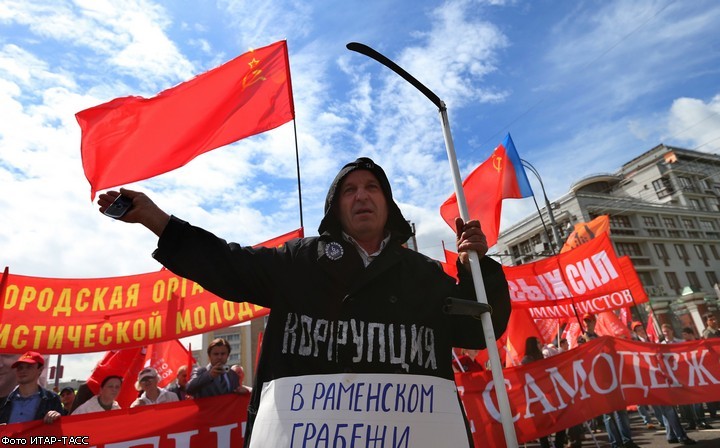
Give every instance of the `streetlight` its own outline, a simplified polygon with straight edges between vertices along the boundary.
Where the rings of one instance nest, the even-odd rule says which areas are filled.
[[[559,251],[562,238],[557,223],[556,223],[551,204],[547,196],[542,179],[535,167],[529,162],[521,158],[522,165],[530,170],[535,175],[539,182],[541,187],[553,235],[555,243]],[[545,227],[541,212],[536,202],[536,207],[538,210],[543,227]],[[546,234],[550,236],[545,228]],[[554,249],[552,253],[555,253]]]

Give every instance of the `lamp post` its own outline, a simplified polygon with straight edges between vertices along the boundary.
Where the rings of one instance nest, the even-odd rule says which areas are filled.
[[[550,224],[553,234],[554,240],[558,250],[562,247],[560,245],[562,241],[561,234],[554,216],[551,204],[547,196],[542,179],[538,172],[532,164],[522,158],[521,160],[522,165],[527,168],[535,175],[539,182],[541,187]],[[542,215],[538,209],[538,211],[542,222]]]

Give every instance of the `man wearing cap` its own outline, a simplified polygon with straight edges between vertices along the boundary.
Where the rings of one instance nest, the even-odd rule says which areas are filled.
[[[485,348],[481,320],[470,316],[452,316],[442,313],[446,298],[453,297],[475,301],[468,250],[478,253],[489,304],[493,307],[492,318],[496,338],[505,331],[510,312],[509,293],[501,265],[484,256],[488,248],[478,222],[456,219],[460,284],[443,272],[438,262],[402,246],[413,233],[393,198],[389,181],[381,167],[366,157],[343,166],[330,186],[325,203],[325,214],[318,229],[319,236],[290,241],[280,248],[252,248],[225,241],[162,211],[145,194],[122,189],[122,194],[132,199],[132,206],[122,221],[141,223],[160,237],[153,256],[171,271],[196,282],[227,301],[246,301],[270,308],[249,409],[245,436],[246,446],[275,446],[279,436],[290,438],[293,422],[268,425],[265,412],[275,401],[260,398],[286,389],[290,381],[330,381],[328,387],[349,384],[355,379],[377,374],[385,381],[411,382],[410,375],[419,383],[435,381],[446,399],[453,395],[454,407],[447,420],[453,431],[437,431],[428,435],[469,439],[447,445],[471,447],[472,441],[457,398],[451,361],[452,347]],[[99,196],[100,211],[105,211],[120,192],[110,191]],[[411,444],[415,447],[432,446],[429,438]],[[295,406],[300,406],[300,384],[296,384]],[[363,412],[354,418],[363,419]]]
[[[63,409],[62,415],[69,415],[72,411],[72,406],[75,399],[75,390],[71,387],[64,387],[60,392],[60,397]]]
[[[12,365],[18,386],[12,391],[0,408],[0,423],[17,423],[43,419],[45,423],[50,424],[57,420],[62,414],[63,407],[58,395],[41,387],[38,383],[44,366],[44,359],[38,352],[30,351],[24,354]]]
[[[178,396],[174,393],[162,388],[158,387],[159,376],[156,370],[151,367],[146,367],[139,372],[138,376],[138,380],[136,384],[136,390],[144,392],[130,405],[131,408],[139,406],[156,404],[179,401]]]

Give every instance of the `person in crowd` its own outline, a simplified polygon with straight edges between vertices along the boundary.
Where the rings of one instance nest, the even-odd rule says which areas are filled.
[[[687,430],[700,428],[703,429],[713,429],[712,425],[709,424],[705,418],[704,407],[702,402],[689,405],[682,405],[679,407],[682,418],[688,422]],[[688,342],[698,340],[693,329],[689,327],[684,327],[681,331],[681,335],[684,342]]]
[[[186,387],[188,382],[188,369],[187,365],[182,365],[177,369],[176,378],[175,382],[167,390],[177,395],[179,400],[184,400],[192,397],[187,393]]]
[[[677,412],[674,406],[666,405],[656,406],[660,410],[666,430],[666,438],[669,443],[681,443],[685,445],[695,445],[696,441],[688,437],[681,423]],[[675,336],[673,327],[666,323],[661,325],[661,331],[664,337],[662,344],[681,343],[684,341]]]
[[[438,262],[403,246],[412,234],[412,229],[393,199],[389,180],[382,168],[369,158],[360,158],[344,166],[332,182],[325,201],[325,214],[318,229],[319,236],[293,240],[278,248],[250,248],[227,242],[164,212],[145,195],[131,190],[109,191],[99,196],[100,212],[104,212],[121,193],[132,200],[132,207],[120,220],[142,224],[160,237],[154,257],[174,273],[197,282],[206,289],[227,300],[248,301],[271,309],[256,374],[246,429],[245,444],[249,446],[264,383],[289,377],[332,374],[338,378],[351,373],[374,373],[434,376],[452,382],[451,351],[453,347],[484,348],[485,344],[481,320],[470,316],[449,316],[442,311],[448,297],[476,301],[471,275],[469,250],[477,253],[487,295],[493,310],[491,315],[496,339],[505,331],[510,313],[508,285],[500,265],[486,256],[487,242],[478,221],[456,220],[460,283],[443,272]],[[410,331],[421,324],[427,335],[433,335],[427,346],[432,362],[397,362],[392,357],[372,358],[370,353],[379,349],[380,340],[352,341],[334,350],[326,345],[336,340],[328,340],[322,350],[307,351],[298,345],[304,325],[344,325],[351,321],[356,325],[371,325],[397,329],[390,344],[404,344],[400,352],[409,354]]]
[[[235,364],[230,368],[238,375],[240,386],[236,391],[237,393],[241,394],[252,393],[252,388],[247,386],[244,384],[245,380],[245,375],[244,368],[239,364]]]
[[[109,375],[102,380],[99,394],[90,399],[85,402],[72,412],[72,415],[78,415],[96,412],[115,410],[120,409],[120,407],[116,400],[121,390],[123,378],[117,375]]]
[[[63,409],[61,413],[63,415],[69,415],[72,411],[72,406],[75,399],[75,390],[71,387],[64,387],[60,392],[59,396],[60,396],[61,401]]]
[[[583,321],[585,325],[585,331],[583,335],[585,338],[585,340],[589,342],[590,340],[598,338],[600,336],[595,332],[595,328],[597,323],[596,316],[586,312],[583,316]]]
[[[165,389],[158,387],[158,383],[160,379],[156,370],[151,367],[146,367],[139,372],[138,376],[138,380],[135,386],[137,391],[142,391],[142,393],[130,406],[131,408],[144,405],[148,405],[179,401],[177,395]]]
[[[720,329],[718,325],[718,321],[715,315],[711,312],[708,312],[703,315],[703,317],[706,327],[701,334],[704,339],[716,338],[720,338]]]
[[[522,366],[523,365],[536,361],[544,359],[544,356],[542,352],[542,345],[539,339],[533,336],[526,339],[524,356],[521,361]],[[566,439],[566,430],[555,433],[553,444],[553,448],[564,448]],[[550,448],[548,437],[541,437],[539,440],[541,448]]]
[[[561,352],[567,352],[569,349],[569,344],[567,339],[565,338],[561,338],[559,345],[558,351]]]
[[[53,392],[39,386],[39,380],[44,367],[44,359],[40,353],[33,351],[28,351],[10,366],[14,370],[17,386],[7,397],[0,408],[0,423],[16,423],[40,420],[47,424],[52,424],[62,415],[63,407],[59,396]]]
[[[652,406],[652,416],[649,405],[637,405],[637,411],[647,429],[655,429],[658,424],[662,426],[662,422],[657,421],[662,419],[660,412],[655,406]],[[640,321],[633,321],[631,325],[632,335],[632,339],[641,342],[651,342],[649,339],[644,326]]]
[[[193,372],[191,380],[187,383],[187,392],[195,398],[202,398],[226,394],[235,392],[240,393],[247,391],[240,389],[241,384],[237,373],[227,366],[227,361],[231,351],[231,347],[228,341],[222,338],[215,338],[209,345],[207,349],[209,364],[205,367],[199,367]]]
[[[480,350],[472,349],[462,349],[461,352],[461,356],[460,356],[453,360],[453,367],[456,372],[477,372],[485,370],[481,363],[477,362],[476,358]]]

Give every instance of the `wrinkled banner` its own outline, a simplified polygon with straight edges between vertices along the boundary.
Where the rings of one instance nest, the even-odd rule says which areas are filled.
[[[88,279],[65,279],[32,277],[8,274],[5,285],[0,320],[0,353],[21,353],[28,350],[35,350],[45,354],[84,353],[121,349],[176,339],[234,325],[270,313],[267,309],[244,302],[240,303],[226,301],[205,290],[197,283],[178,276],[167,270],[157,272],[123,277]]]
[[[561,354],[521,366],[505,369],[504,374],[518,440],[522,443],[574,426],[601,414],[639,404],[672,405],[708,402],[720,400],[720,339],[696,341],[676,344],[658,344],[635,342],[617,338],[603,337]],[[456,379],[471,426],[476,446],[504,447],[503,433],[490,371],[456,374]]]
[[[685,404],[720,400],[720,339],[666,345],[635,342],[603,336],[576,349],[536,362],[504,370],[513,419],[520,444],[583,422],[601,414],[639,404]],[[27,446],[49,445],[50,440],[31,439],[31,437],[86,437],[79,441],[98,448],[130,448],[134,447],[175,448],[225,448],[241,446],[249,396],[229,395],[114,411],[66,417],[49,426],[40,421],[0,426],[0,437],[10,437],[12,441],[0,439],[3,445],[16,444],[21,437]],[[477,446],[499,448],[506,447],[490,371],[458,374],[456,380]],[[338,434],[338,446],[351,446],[352,433]],[[107,428],[123,428],[111,432]]]
[[[513,308],[527,308],[534,319],[553,319],[576,316],[575,310],[581,315],[585,313],[595,314],[606,311],[628,307],[647,302],[648,298],[629,257],[617,257],[608,234],[605,233],[569,251],[535,262],[512,267],[504,266],[503,270],[508,281]]]

